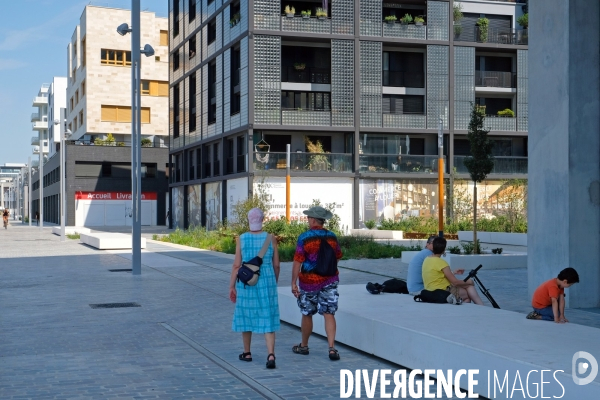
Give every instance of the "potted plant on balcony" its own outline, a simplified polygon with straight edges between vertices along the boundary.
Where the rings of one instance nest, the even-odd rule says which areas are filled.
[[[316,11],[316,15],[318,19],[326,19],[327,17],[327,11],[326,11],[322,8],[317,8]]]
[[[500,117],[507,117],[514,118],[515,116],[515,112],[508,108],[497,112],[497,115]]]
[[[389,24],[394,24],[396,22],[397,18],[395,15],[389,15],[384,18],[385,22],[387,22]]]
[[[307,168],[312,171],[326,171],[331,168],[331,164],[328,158],[325,154],[326,153],[323,148],[322,144],[318,139],[315,143],[309,140],[311,139],[305,138],[306,147],[311,155],[308,162]]]
[[[234,27],[240,21],[241,17],[240,13],[236,13],[230,21],[230,27]]]
[[[295,10],[296,9],[292,6],[287,5],[284,10],[285,13],[288,18],[294,18]]]
[[[312,10],[304,10],[306,11],[301,11],[302,18],[306,19],[310,18],[312,12],[310,11]]]
[[[484,43],[488,41],[488,36],[489,20],[486,18],[480,18],[477,20],[477,24],[479,28],[479,41],[484,42]]]
[[[528,29],[528,13],[526,13],[524,14],[518,18],[517,19],[517,23],[525,29]]]
[[[298,71],[302,71],[306,68],[306,64],[304,63],[294,63],[294,69]]]
[[[460,23],[464,16],[462,12],[462,4],[460,3],[454,3],[453,12],[453,16],[454,32],[455,36],[459,36],[462,32],[462,27]]]
[[[420,17],[421,16],[416,16],[414,19],[415,25],[419,25],[422,26],[424,22],[424,18]]]
[[[413,17],[409,14],[407,13],[400,19],[401,23],[405,25],[409,24],[413,22]]]
[[[148,138],[142,138],[141,141],[141,147],[152,147],[152,140]]]

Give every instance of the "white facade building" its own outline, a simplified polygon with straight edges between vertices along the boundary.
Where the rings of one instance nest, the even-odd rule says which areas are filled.
[[[65,117],[60,114],[60,108],[66,108],[66,101],[67,77],[54,77],[48,91],[48,126],[49,148],[49,157],[53,157],[59,148],[60,140],[60,134],[59,123]]]
[[[31,140],[33,154],[39,154],[40,160],[41,161],[43,156],[47,158],[47,155],[49,150],[48,141],[48,95],[50,84],[44,82],[41,86],[37,96],[33,98],[32,106],[38,109],[31,114],[32,129],[35,133]]]

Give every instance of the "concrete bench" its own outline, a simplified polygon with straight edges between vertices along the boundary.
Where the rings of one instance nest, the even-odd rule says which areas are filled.
[[[81,234],[83,233],[87,234],[91,232],[89,228],[70,226],[66,227],[65,228],[65,234],[71,235],[76,234]],[[53,226],[52,229],[52,233],[56,235],[61,235],[61,227],[59,226]]]
[[[104,232],[100,233],[92,233],[80,234],[80,242],[98,249],[105,250],[109,249],[113,250],[118,249],[132,249],[132,238],[130,234],[116,233],[107,233]],[[142,237],[141,240],[141,248],[146,248],[146,239]]]
[[[551,370],[543,375],[544,397],[561,396],[563,390],[556,380],[564,387],[564,399],[600,399],[600,374],[588,385],[580,386],[575,384],[571,375],[574,363],[573,357],[576,352],[584,351],[600,357],[600,330],[576,324],[556,324],[551,322],[527,320],[523,314],[468,304],[460,305],[415,303],[412,296],[395,294],[370,295],[362,285],[340,285],[339,309],[336,314],[337,330],[336,340],[347,345],[390,361],[410,369],[428,369],[443,370],[478,369],[476,392],[485,397],[498,399],[511,398],[510,394],[518,373],[523,386],[527,385],[526,380],[530,371],[538,370],[530,374],[528,385],[532,397],[536,388],[533,383],[540,387],[541,370]],[[299,327],[301,319],[300,311],[289,287],[278,288],[281,320]],[[325,337],[323,317],[314,317],[314,332]],[[494,370],[501,384],[508,375],[508,384],[502,392],[494,383]],[[315,347],[311,349],[311,355],[326,357],[326,346],[318,354]],[[462,388],[467,390],[467,378],[463,376],[459,383]],[[522,398],[522,392],[517,389],[512,398]],[[491,385],[488,379],[488,370],[491,377]]]
[[[364,236],[373,237],[373,239],[382,239],[399,240],[403,240],[403,231],[382,230],[374,229],[368,230],[370,229],[350,229],[350,234],[354,236]]]

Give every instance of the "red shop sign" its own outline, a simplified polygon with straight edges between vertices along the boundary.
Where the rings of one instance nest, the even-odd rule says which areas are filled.
[[[80,200],[116,200],[120,201],[127,200],[131,200],[131,192],[76,192],[75,199]],[[157,192],[144,192],[140,195],[142,200],[157,200]]]

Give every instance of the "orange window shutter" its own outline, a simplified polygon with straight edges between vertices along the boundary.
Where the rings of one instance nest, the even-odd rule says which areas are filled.
[[[158,96],[161,96],[168,97],[169,93],[169,86],[168,82],[158,82]]]
[[[144,108],[141,108],[141,123],[150,123],[150,108],[146,107],[142,107]]]
[[[158,82],[156,81],[150,81],[150,95],[153,96],[158,96]]]
[[[163,46],[167,46],[168,44],[168,31],[162,30],[160,32],[160,45]]]
[[[104,121],[117,121],[117,110],[115,106],[110,106],[102,105],[101,108],[101,120]]]
[[[131,122],[131,107],[118,107],[117,112],[117,121],[120,122]]]

